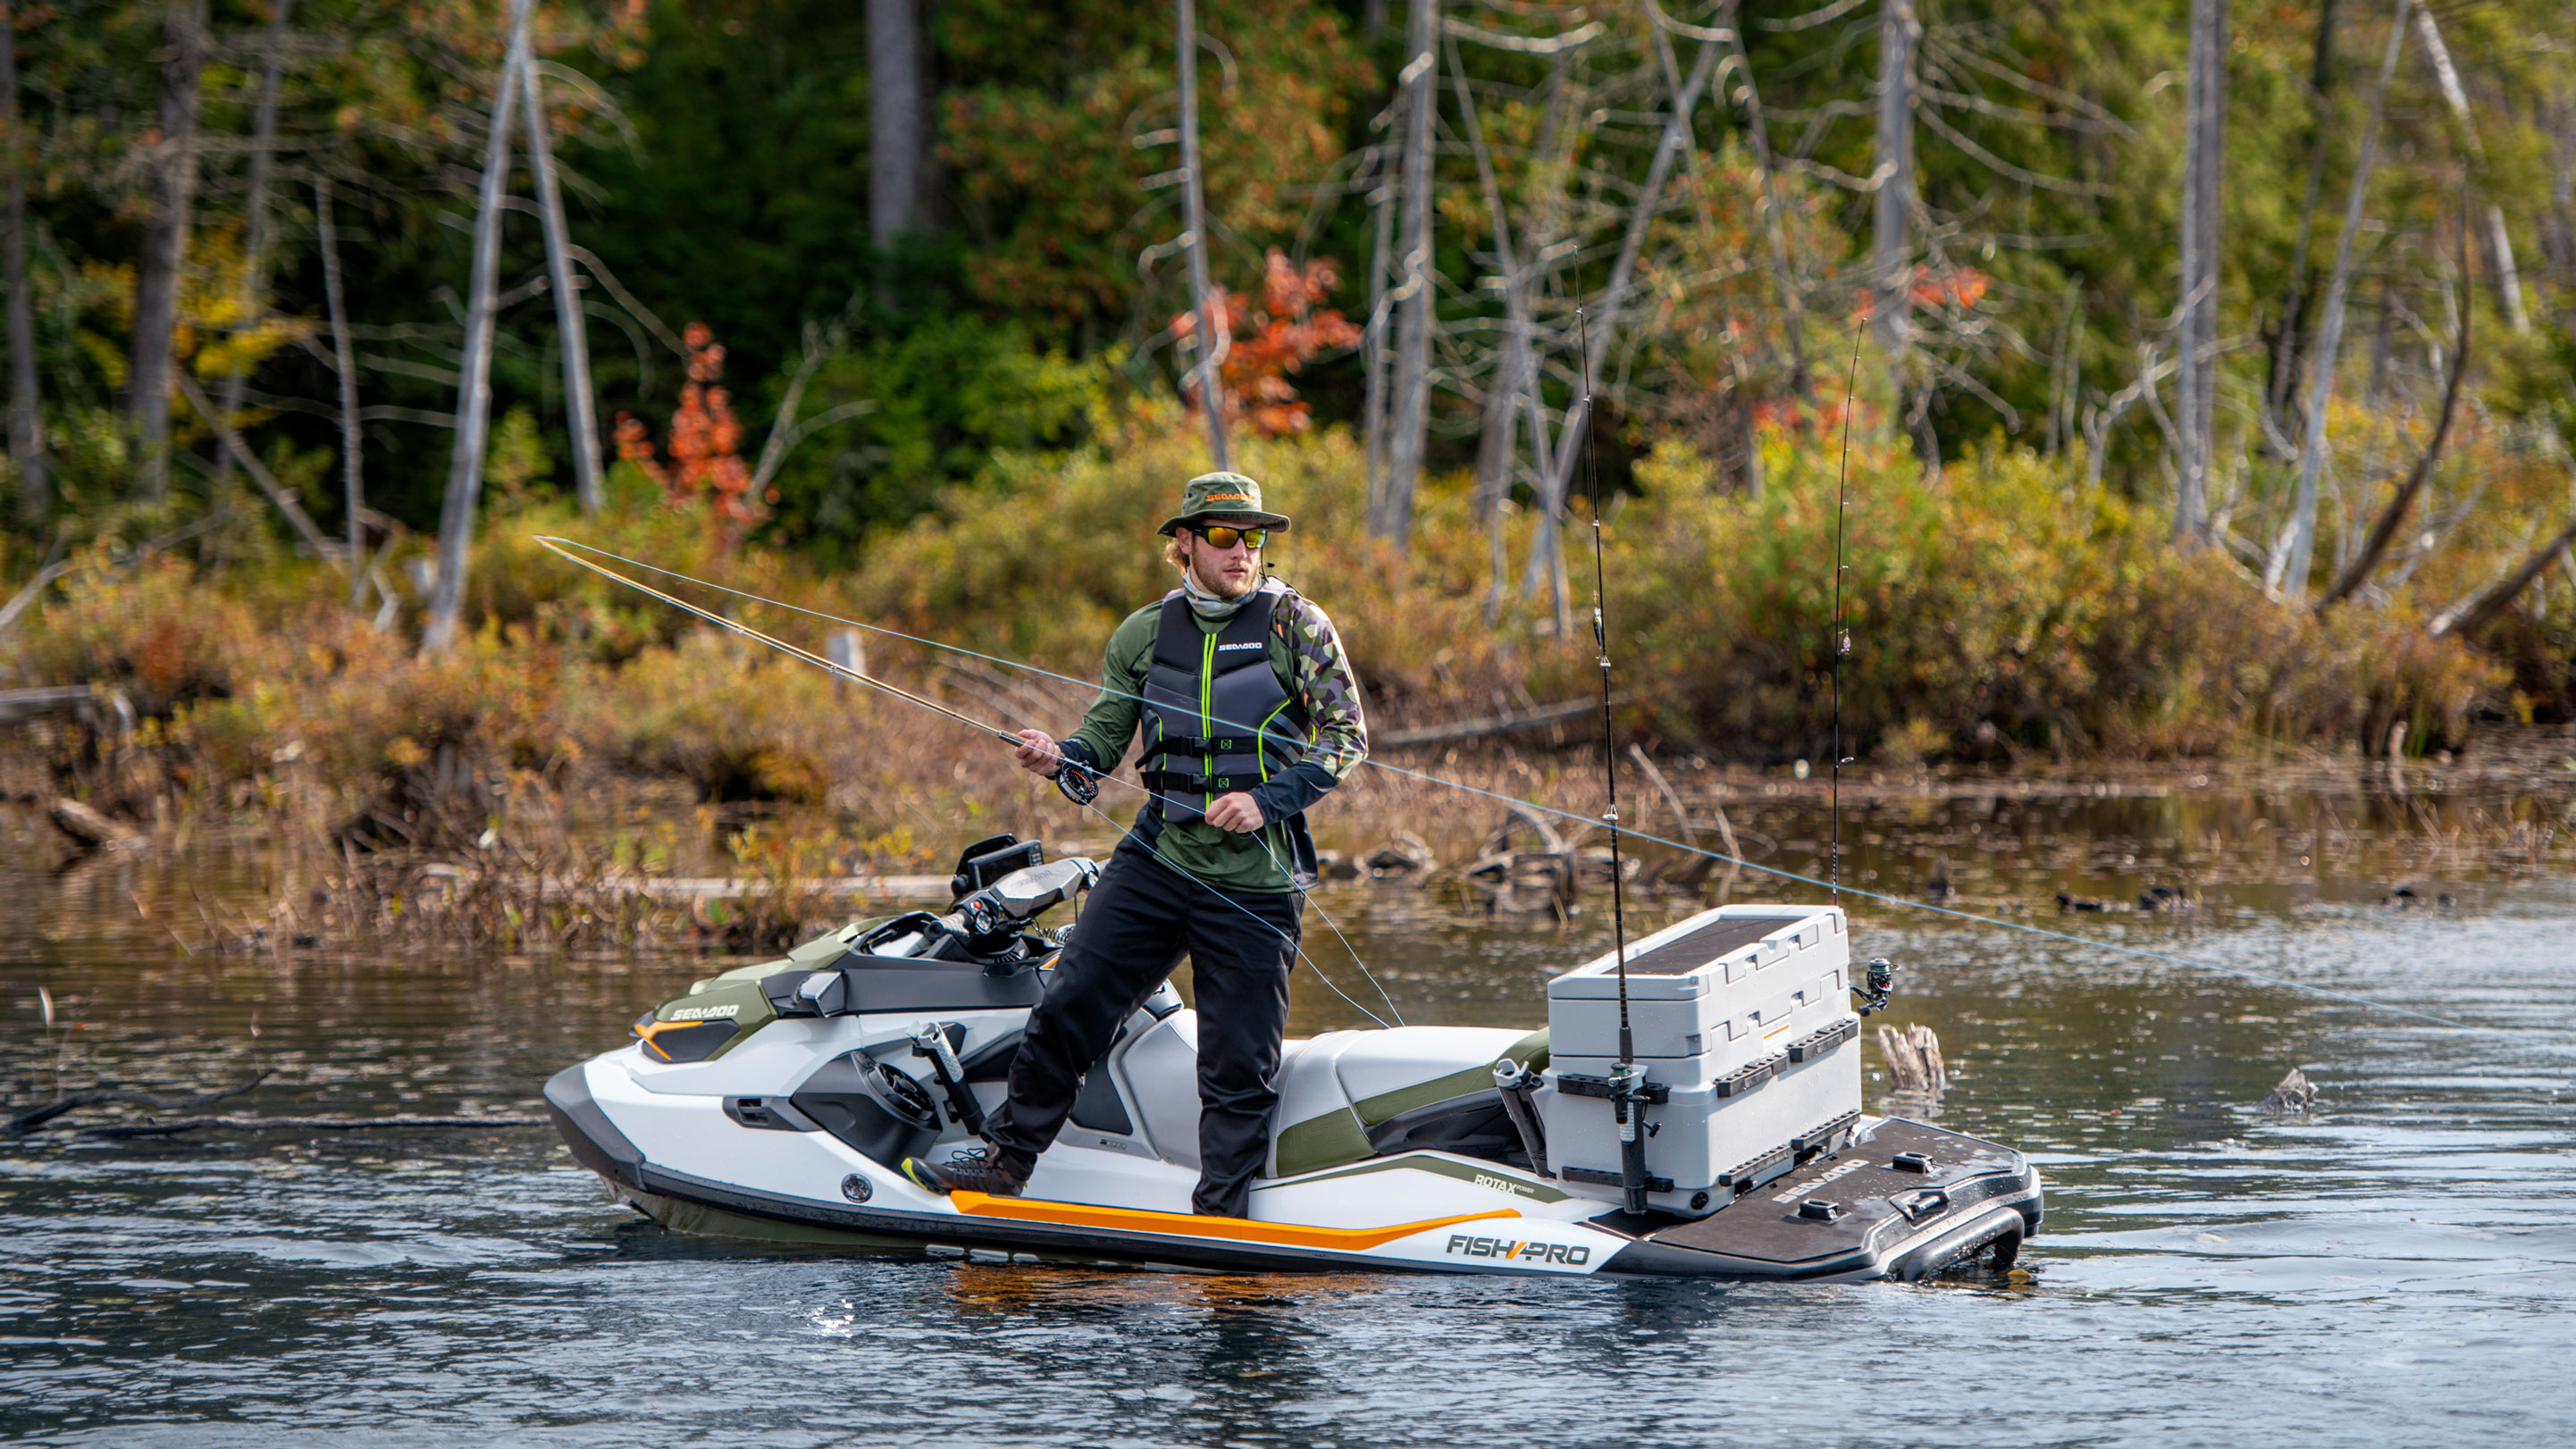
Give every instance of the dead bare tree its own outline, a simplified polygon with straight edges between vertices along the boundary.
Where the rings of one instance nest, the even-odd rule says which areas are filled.
[[[2191,0],[2186,156],[2183,188],[2178,356],[2178,407],[2181,439],[2180,480],[2173,529],[2175,544],[2189,552],[2209,538],[2208,495],[2215,420],[2215,366],[2217,357],[2219,266],[2223,236],[2222,198],[2226,77],[2229,37],[2227,0]]]
[[[2325,299],[2324,312],[2312,363],[2315,372],[2303,441],[2298,491],[2284,549],[2276,549],[2264,584],[2291,600],[2303,600],[2313,551],[2318,485],[2329,428],[2326,410],[2330,400],[2351,281],[2353,255],[2362,220],[2386,97],[2403,46],[2412,0],[2398,0],[2349,190],[2343,225]]]
[[[889,310],[896,308],[892,270],[886,263],[901,238],[915,228],[922,186],[926,136],[922,55],[914,0],[867,0],[865,16],[869,89],[869,174],[871,239],[879,254],[877,302]]]
[[[2576,518],[2572,518],[2564,528],[2532,550],[2516,567],[2489,588],[2442,611],[2426,627],[2436,637],[2454,633],[2464,638],[2476,635],[2492,622],[2560,556],[2576,546]]]
[[[1213,466],[1221,472],[1232,469],[1220,370],[1227,343],[1222,300],[1213,294],[1207,255],[1210,241],[1205,210],[1196,71],[1198,40],[1195,0],[1177,0],[1176,68],[1178,79],[1186,236],[1196,333],[1197,398],[1206,420]]]
[[[2328,93],[2334,62],[2338,0],[2321,0],[2310,78],[2313,113],[2310,164],[2297,238],[2289,255],[2289,283],[2274,350],[2267,406],[2276,435],[2288,426],[2285,415],[2297,391],[2301,355],[2299,337],[2309,273],[2308,260],[2332,133],[2328,120]]]
[[[1520,267],[1513,243],[1512,229],[1467,72],[1453,37],[1444,46],[1459,106],[1461,123],[1474,159],[1494,241],[1494,260],[1504,279],[1506,337],[1487,394],[1476,467],[1472,512],[1477,521],[1492,523],[1499,580],[1501,567],[1500,505],[1509,489],[1516,418],[1519,414],[1520,370],[1527,348],[1527,319],[1518,282]]]
[[[1734,51],[1740,98],[1745,114],[1746,132],[1763,184],[1762,216],[1775,286],[1780,298],[1791,357],[1790,387],[1802,400],[1811,396],[1811,381],[1805,353],[1803,293],[1790,265],[1777,164],[1772,149],[1757,80],[1742,35],[1741,0],[1727,0],[1725,29]]]
[[[1609,278],[1594,303],[1588,326],[1597,358],[1605,358],[1616,339],[1643,245],[1677,152],[1686,144],[1685,119],[1703,94],[1721,52],[1716,42],[1704,42],[1663,126],[1645,177],[1629,212],[1626,230]],[[1574,468],[1582,452],[1585,431],[1591,423],[1591,379],[1587,381],[1553,443],[1554,468],[1544,480],[1538,504],[1541,522],[1523,589],[1534,596],[1551,577],[1563,588],[1557,523],[1563,515]]]
[[[1389,437],[1388,418],[1388,340],[1391,306],[1387,284],[1389,254],[1392,250],[1395,207],[1400,187],[1388,177],[1389,147],[1372,144],[1362,169],[1372,183],[1366,194],[1372,217],[1372,240],[1368,271],[1368,310],[1360,347],[1364,375],[1362,425],[1366,457],[1366,498],[1380,497],[1386,474]],[[1401,112],[1401,96],[1389,113]]]
[[[551,290],[554,294],[561,366],[567,406],[567,427],[573,452],[578,502],[584,514],[597,514],[604,501],[602,457],[587,343],[586,322],[570,251],[566,215],[551,153],[550,124],[537,67],[532,56],[520,68],[520,97],[528,129],[527,156],[537,192]]]
[[[2488,254],[2491,260],[2492,282],[2509,327],[2518,335],[2530,330],[2529,315],[2506,218],[2500,205],[2490,203],[2486,213]]]
[[[359,607],[367,571],[362,526],[364,499],[361,462],[363,432],[357,399],[355,362],[344,300],[331,195],[327,181],[317,181],[315,189],[316,220],[319,246],[324,269],[327,318],[330,327],[343,455],[343,473],[350,583],[350,606]]]
[[[244,262],[238,298],[237,327],[255,331],[264,317],[266,296],[265,269],[269,235],[268,198],[276,144],[279,87],[282,79],[287,28],[293,0],[276,0],[261,59],[259,89],[254,112],[245,201]],[[250,369],[238,366],[225,377],[221,398],[222,416],[229,422],[239,416]],[[219,450],[218,487],[228,480],[234,463],[230,450]]]
[[[335,564],[328,541],[300,506],[295,497],[250,451],[187,369],[175,369],[171,380],[212,432],[220,446],[237,460],[257,486],[292,524],[301,539],[319,557]],[[353,559],[343,566],[354,574],[358,564]]]
[[[2459,311],[2459,331],[2433,433],[2407,476],[2371,528],[2359,550],[2319,599],[2314,607],[2320,613],[2359,590],[2381,560],[2416,499],[2430,481],[2455,422],[2471,352],[2471,321],[2475,308],[2464,295]],[[2462,220],[2465,244],[2466,215]]]
[[[1909,229],[1913,202],[1913,134],[1917,80],[1914,54],[1923,31],[1912,0],[1882,0],[1876,153],[1870,184],[1874,190],[1871,263],[1872,333],[1892,359],[1901,355],[1911,339],[1907,316],[1911,290]]]
[[[34,347],[32,299],[25,268],[25,169],[28,149],[19,133],[14,6],[0,0],[0,125],[6,175],[5,214],[0,214],[0,264],[5,270],[8,347],[11,379],[7,441],[19,496],[19,514],[31,526],[42,522],[51,498],[41,430],[40,398]]]
[[[509,134],[519,71],[529,61],[528,23],[532,0],[511,0],[511,38],[490,106],[478,200],[459,379],[455,438],[441,516],[438,571],[423,631],[423,652],[439,653],[451,646],[457,631],[490,422],[489,370],[494,346],[495,292],[501,224],[511,154]]]
[[[1405,129],[1401,164],[1402,222],[1395,304],[1398,308],[1386,472],[1380,489],[1369,498],[1367,525],[1370,534],[1403,549],[1409,541],[1414,499],[1427,453],[1431,378],[1431,351],[1437,300],[1433,264],[1433,140],[1437,78],[1433,44],[1439,30],[1439,0],[1411,0],[1408,12],[1407,62],[1399,76],[1399,89],[1406,94]]]
[[[152,199],[136,273],[134,324],[128,366],[128,423],[139,494],[158,502],[167,491],[171,375],[180,281],[186,254],[196,169],[195,137],[206,48],[206,0],[174,0],[166,9],[158,104],[158,141],[151,147],[150,188]]]
[[[2420,7],[2416,12],[2417,29],[2442,94],[2459,127],[2462,140],[2473,161],[2483,167],[2485,154],[2467,92],[2432,9]],[[2489,261],[2488,274],[2499,307],[2512,331],[2526,334],[2529,324],[2510,236],[2501,205],[2490,203],[2484,214],[2483,244]],[[2468,270],[2464,232],[2470,223],[2464,214],[2463,270]]]

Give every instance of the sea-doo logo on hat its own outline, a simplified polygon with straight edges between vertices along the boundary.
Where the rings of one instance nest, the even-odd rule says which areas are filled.
[[[1249,495],[1237,492],[1228,493],[1212,492],[1206,495],[1206,502],[1242,502],[1249,501]]]

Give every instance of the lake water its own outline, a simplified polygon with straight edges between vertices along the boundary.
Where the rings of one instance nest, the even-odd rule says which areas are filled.
[[[1969,909],[2458,1019],[2456,1030],[2180,965],[1854,902],[1859,946],[1904,963],[1894,1023],[1933,1026],[1955,1073],[1938,1121],[2030,1151],[2050,1183],[2049,1222],[2024,1255],[2033,1282],[1803,1287],[1416,1277],[1194,1276],[791,1251],[674,1236],[611,1205],[545,1129],[0,1142],[0,1436],[32,1444],[1412,1445],[2009,1444],[2437,1445],[2560,1440],[2576,1407],[2576,884],[2565,865],[2565,792],[2391,802],[2216,788],[2135,798],[1928,798],[1853,811],[1845,879],[1912,896],[1940,856]],[[704,961],[383,959],[314,949],[274,958],[188,950],[195,893],[250,892],[257,866],[219,856],[91,865],[64,876],[0,855],[0,1005],[9,1011],[0,1075],[13,1108],[95,1081],[192,1091],[272,1066],[279,1075],[231,1109],[272,1113],[523,1113],[554,1069],[619,1042],[636,1011],[706,970]],[[1607,932],[1597,894],[1571,925],[1489,918],[1462,894],[1354,884],[1318,896],[1410,1022],[1538,1025],[1546,975],[1596,952]],[[1734,823],[1785,868],[1804,869],[1822,828],[1803,804],[1741,804]],[[2058,913],[2056,892],[2123,903],[2159,880],[2191,884],[2197,906],[2183,915]],[[2324,1089],[2312,1118],[2276,1120],[2253,1105],[2293,1065]],[[1315,963],[1376,1008],[1330,928],[1309,918]],[[1299,1031],[1358,1020],[1301,970]],[[2514,855],[2513,819],[2560,818],[2555,861]],[[1815,897],[1741,879],[1733,897]],[[41,1029],[37,987],[58,1000],[65,1026]],[[2427,905],[2383,904],[2402,881]],[[1683,908],[1650,898],[1645,923]]]

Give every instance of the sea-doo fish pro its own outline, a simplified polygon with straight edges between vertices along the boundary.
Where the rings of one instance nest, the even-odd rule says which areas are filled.
[[[1286,1043],[1270,1156],[1244,1219],[1197,1216],[1196,1017],[1167,982],[1137,1010],[1084,1081],[1068,1124],[1018,1197],[927,1192],[897,1170],[906,1155],[935,1160],[973,1148],[1066,934],[1037,927],[1038,915],[1090,888],[1098,868],[1003,835],[971,847],[959,861],[951,909],[861,921],[795,948],[786,959],[711,976],[639,1018],[632,1043],[561,1071],[544,1088],[549,1111],[574,1153],[622,1201],[676,1230],[818,1242],[924,1246],[936,1253],[1243,1270],[1367,1269],[1825,1280],[1916,1279],[1965,1261],[2006,1268],[2043,1217],[2040,1180],[2019,1151],[1921,1123],[1862,1113],[1860,1028],[1844,914],[1832,906],[1732,905],[1699,914],[1630,945],[1624,973],[1634,1051],[1620,1063],[1617,962],[1607,954],[1551,980],[1544,1030],[1428,1027],[1333,1031]],[[1622,1107],[1639,1125],[1644,1152],[1622,1154]]]

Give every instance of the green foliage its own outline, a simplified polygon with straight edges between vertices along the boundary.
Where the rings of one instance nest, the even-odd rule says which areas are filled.
[[[972,79],[951,87],[944,98],[942,156],[958,169],[959,202],[978,244],[966,278],[974,298],[1066,340],[1125,322],[1140,299],[1138,252],[1180,231],[1177,147],[1168,132],[1178,118],[1171,74],[1174,28],[1169,6],[1110,0],[1068,0],[1034,6],[998,0],[964,0],[939,8],[935,26],[942,48]],[[1379,82],[1345,35],[1341,16],[1294,0],[1212,0],[1198,9],[1200,29],[1212,39],[1200,59],[1204,190],[1224,271],[1248,284],[1260,275],[1261,243],[1293,234],[1308,201],[1305,190],[1345,150],[1344,122]]]
[[[544,448],[533,413],[525,407],[512,407],[495,428],[487,448],[484,478],[491,497],[507,513],[521,512],[529,504],[532,488],[550,479],[555,468]]]
[[[1089,410],[1100,403],[1114,358],[1074,361],[1060,351],[1035,349],[1024,326],[954,316],[838,351],[819,367],[802,402],[803,419],[847,418],[816,429],[778,474],[779,501],[773,535],[802,546],[827,568],[846,563],[869,530],[901,524],[923,512],[942,491],[987,476],[1000,456],[1064,447],[1077,437]]]

